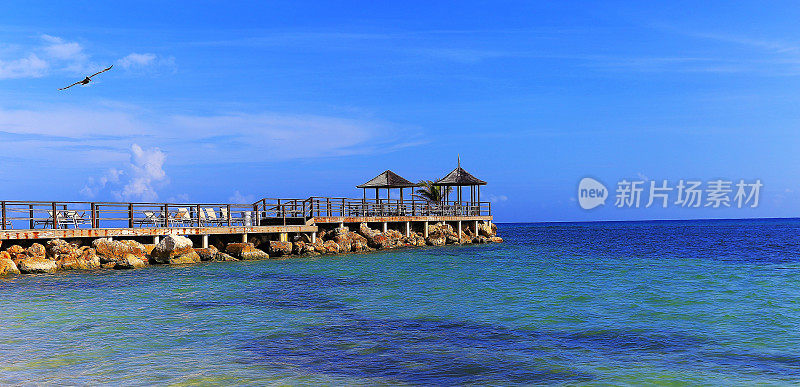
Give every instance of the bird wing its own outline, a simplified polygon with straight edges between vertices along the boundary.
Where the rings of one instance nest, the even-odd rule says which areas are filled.
[[[80,83],[81,83],[81,81],[77,81],[79,82],[76,82],[68,86],[63,88],[59,88],[58,90],[64,90],[76,85]]]
[[[112,65],[107,68],[91,75],[87,78],[91,78],[99,74],[109,70],[114,66]]]

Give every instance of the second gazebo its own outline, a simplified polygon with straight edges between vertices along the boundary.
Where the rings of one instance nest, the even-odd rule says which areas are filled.
[[[469,205],[474,206],[480,203],[480,186],[488,184],[486,182],[475,177],[460,167],[460,159],[459,157],[457,168],[452,171],[443,178],[435,182],[434,185],[446,187],[447,186],[452,186],[457,188],[457,199],[459,206],[462,201],[462,187],[466,186],[470,186],[470,198]]]
[[[362,188],[364,192],[364,199],[366,199],[366,192],[367,188],[374,188],[376,201],[380,199],[379,194],[379,190],[383,188],[387,189],[387,199],[390,199],[390,189],[400,189],[400,200],[402,203],[403,197],[403,188],[412,188],[418,186],[417,184],[413,183],[391,171],[392,170],[387,170],[365,183],[357,186],[357,188]]]

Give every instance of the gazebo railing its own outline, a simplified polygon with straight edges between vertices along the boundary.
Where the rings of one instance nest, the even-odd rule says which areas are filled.
[[[439,202],[433,203],[414,199],[410,200],[390,199],[362,199],[322,197],[311,197],[303,202],[303,212],[308,217],[358,217],[381,216],[486,216],[491,215],[491,202]]]

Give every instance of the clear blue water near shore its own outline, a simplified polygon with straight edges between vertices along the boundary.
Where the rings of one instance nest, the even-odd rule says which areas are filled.
[[[0,382],[145,384],[237,383],[346,384],[630,384],[707,384],[800,383],[800,220],[749,220],[733,221],[644,222],[499,225],[504,244],[414,249],[311,259],[203,264],[189,267],[156,266],[140,270],[10,277],[0,281]]]

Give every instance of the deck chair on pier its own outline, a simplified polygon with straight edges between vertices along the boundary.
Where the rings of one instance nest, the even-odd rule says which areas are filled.
[[[203,210],[205,211],[206,215],[206,220],[210,225],[214,226],[218,226],[222,223],[221,222],[213,208],[204,208]]]
[[[161,220],[158,215],[156,215],[154,211],[142,211],[144,218],[138,219],[134,221],[135,224],[144,225],[151,225],[155,227],[159,227],[161,223]]]
[[[79,226],[87,223],[86,218],[84,220],[85,212],[80,214],[75,210],[67,210],[63,212],[63,220],[61,215],[59,218],[59,225],[63,224],[65,228],[68,228],[68,225],[72,224],[74,228],[78,228]]]
[[[191,224],[191,217],[188,209],[183,207],[179,207],[173,217],[170,219],[172,227],[177,226],[186,226]]]
[[[53,216],[53,211],[49,210],[47,210],[48,218],[46,219],[34,220],[34,227],[35,229],[37,225],[42,225],[43,227],[41,228],[47,228],[48,226],[52,226],[54,217]]]

